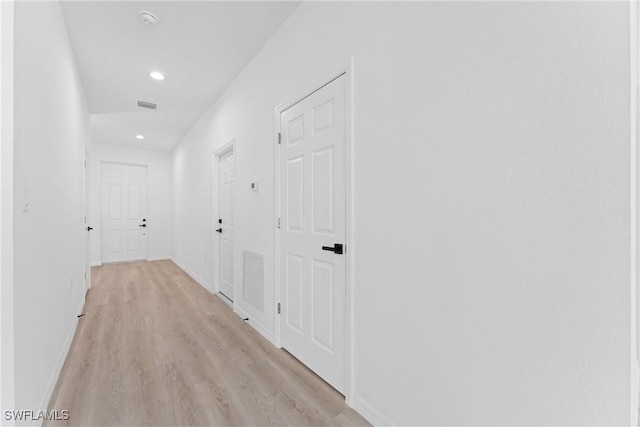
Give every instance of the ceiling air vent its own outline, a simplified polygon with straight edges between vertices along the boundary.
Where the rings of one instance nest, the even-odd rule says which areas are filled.
[[[138,100],[137,101],[137,105],[142,108],[152,109],[153,110],[157,109],[157,104],[149,102]]]

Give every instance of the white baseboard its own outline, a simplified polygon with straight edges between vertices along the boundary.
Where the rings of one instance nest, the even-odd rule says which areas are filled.
[[[249,318],[247,323],[260,333],[264,337],[275,346],[275,336],[273,332],[272,332],[261,323],[253,318],[244,310],[236,304],[234,304],[234,312],[242,318]]]
[[[381,413],[363,398],[358,396],[354,396],[352,408],[365,418],[365,419],[375,426],[394,426],[399,425],[392,421],[386,416]]]
[[[633,360],[631,368],[631,402],[630,425],[633,426],[639,426],[640,396],[640,361],[636,360]]]
[[[210,292],[211,292],[211,288],[209,284],[205,281],[192,272],[187,268],[172,257],[170,260],[186,273],[194,280],[204,288]]]
[[[48,407],[63,366],[69,352],[74,335],[77,328],[78,320],[76,319],[71,325],[68,332],[57,360],[54,370],[51,375],[49,381],[38,410],[44,410],[49,409]],[[80,304],[76,312],[76,316],[81,314],[84,307],[85,301],[84,294],[81,299]],[[38,425],[42,425],[41,421]]]
[[[163,256],[159,257],[152,257],[145,259],[148,261],[154,261],[171,260],[175,262],[170,256]],[[94,267],[101,266],[104,264],[100,261],[92,261],[89,266]]]

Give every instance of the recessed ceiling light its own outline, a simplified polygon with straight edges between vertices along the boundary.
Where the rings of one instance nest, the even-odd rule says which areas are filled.
[[[140,134],[138,134],[137,136],[136,134],[136,139],[143,140],[144,138],[144,136]]]
[[[153,71],[150,73],[150,77],[156,80],[164,80],[165,77],[164,76],[161,72],[157,71]]]

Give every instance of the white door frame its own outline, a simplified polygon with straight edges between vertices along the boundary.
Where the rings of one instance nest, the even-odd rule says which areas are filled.
[[[217,149],[213,153],[212,194],[212,201],[215,207],[212,211],[212,249],[218,248],[211,252],[217,254],[212,260],[212,287],[211,292],[215,294],[220,294],[220,275],[221,271],[220,266],[219,234],[215,231],[219,225],[217,221],[220,216],[219,187],[219,166],[220,158],[229,152],[233,152],[233,162],[236,175],[236,197],[234,197],[234,227],[237,227],[237,209],[237,162],[236,139],[234,138]],[[234,279],[233,295],[233,304],[229,300],[222,295],[218,295],[224,300],[235,307],[237,299],[236,291],[237,287]],[[234,278],[238,278],[237,271],[238,267],[237,248],[234,244]]]
[[[638,413],[640,406],[639,398],[640,386],[640,316],[638,312],[640,304],[640,264],[639,260],[640,232],[640,181],[639,167],[640,145],[639,138],[640,126],[638,115],[640,111],[640,32],[639,28],[640,16],[640,10],[636,0],[630,0],[630,86],[631,90],[630,103],[630,174],[631,178],[630,193],[630,232],[631,236],[630,243],[630,280],[631,346],[631,386],[630,425],[638,425]]]
[[[280,260],[281,240],[278,225],[278,220],[281,216],[280,207],[280,153],[279,137],[281,130],[280,118],[282,113],[289,108],[344,74],[346,79],[345,109],[346,117],[345,154],[346,180],[346,207],[345,264],[346,270],[345,274],[346,340],[345,354],[346,377],[345,400],[349,406],[353,406],[354,384],[353,356],[354,352],[353,314],[354,310],[354,291],[353,286],[355,279],[353,265],[355,246],[353,236],[353,197],[354,191],[353,140],[353,59],[351,56],[346,62],[321,76],[315,83],[300,91],[285,102],[276,107],[274,116],[275,128],[274,142],[275,148],[275,221],[274,227],[275,239],[275,303],[273,309],[275,324],[275,343],[278,348],[282,348],[280,321],[277,311],[277,305],[281,300],[280,290],[281,276]]]

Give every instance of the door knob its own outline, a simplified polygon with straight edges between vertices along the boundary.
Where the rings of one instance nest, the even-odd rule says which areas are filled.
[[[215,232],[222,233],[222,228],[220,228],[215,230],[217,231]]]
[[[329,246],[322,246],[322,250],[334,252],[336,254],[343,254],[343,244],[341,244],[335,243],[333,247]]]
[[[87,231],[89,231],[93,230],[93,227],[87,226]]]
[[[140,224],[139,227],[145,227],[148,225],[144,224]]]

